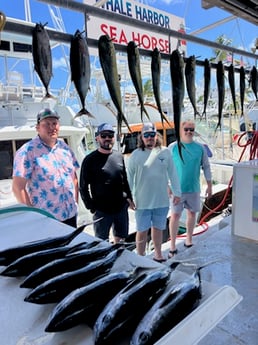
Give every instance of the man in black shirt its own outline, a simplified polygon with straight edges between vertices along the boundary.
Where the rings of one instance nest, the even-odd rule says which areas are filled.
[[[109,240],[109,232],[112,225],[113,231],[113,235],[115,244],[125,239],[128,235],[129,222],[128,207],[135,208],[132,198],[132,196],[128,182],[123,155],[119,152],[113,150],[115,140],[113,127],[110,124],[104,123],[98,127],[96,139],[99,145],[98,149],[86,156],[83,161],[81,168],[80,179],[80,193],[86,208],[90,210],[93,214],[93,220],[103,217],[101,221],[95,223],[94,228],[95,236],[105,240]]]

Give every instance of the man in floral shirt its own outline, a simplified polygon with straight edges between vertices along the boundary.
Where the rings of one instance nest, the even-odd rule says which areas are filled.
[[[48,109],[43,109],[38,114],[36,128],[38,136],[23,145],[17,152],[14,159],[13,172],[13,191],[18,202],[47,211],[60,221],[72,226],[76,227],[77,208],[78,198],[78,181],[76,171],[80,166],[74,154],[68,145],[58,137],[60,127],[59,116],[55,111]]]

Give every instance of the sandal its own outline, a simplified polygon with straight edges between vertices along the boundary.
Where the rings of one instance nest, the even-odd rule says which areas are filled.
[[[155,262],[162,263],[166,261],[166,259],[164,258],[160,259],[156,259],[154,256],[153,259]]]
[[[168,254],[168,258],[170,259],[170,258],[174,257],[174,254],[175,256],[178,252],[178,250],[176,249],[174,250],[170,250]]]
[[[188,244],[184,243],[184,247],[189,248],[190,248],[194,245],[192,244]]]

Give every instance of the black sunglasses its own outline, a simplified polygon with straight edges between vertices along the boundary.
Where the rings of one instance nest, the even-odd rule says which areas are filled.
[[[156,132],[147,132],[143,134],[143,137],[146,138],[154,138],[156,136]]]
[[[104,134],[106,133],[101,133],[100,136],[102,139],[109,138],[110,139],[114,138],[114,134],[113,133],[107,134],[108,133]]]
[[[194,132],[195,129],[193,128],[184,128],[184,131],[187,132],[187,131]]]

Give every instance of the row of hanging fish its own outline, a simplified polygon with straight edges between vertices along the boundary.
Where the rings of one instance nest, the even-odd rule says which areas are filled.
[[[126,244],[109,244],[97,239],[90,242],[83,242],[72,245],[72,240],[82,232],[86,224],[67,235],[40,240],[5,249],[0,251],[0,265],[5,267],[1,273],[2,278],[7,277],[26,277],[19,287],[31,289],[25,297],[25,302],[40,304],[56,303],[49,315],[45,328],[45,332],[59,332],[67,330],[80,324],[86,324],[91,328],[95,344],[120,344],[126,337],[131,345],[153,344],[177,324],[181,321],[199,305],[202,296],[201,287],[200,268],[195,267],[192,275],[178,279],[174,269],[180,262],[174,262],[170,265],[153,268],[145,268],[133,265],[128,269],[122,269],[112,270],[118,258],[122,260]]]
[[[204,93],[203,110],[200,115],[196,105],[196,57],[193,55],[185,59],[177,49],[170,54],[170,66],[172,89],[173,109],[176,137],[181,148],[180,140],[179,125],[181,117],[185,92],[185,84],[189,99],[193,108],[194,118],[198,116],[201,118],[206,116],[207,107],[210,94],[211,72],[211,64],[208,59],[205,59],[203,68],[204,86]],[[71,77],[80,99],[82,108],[75,116],[87,115],[93,118],[93,115],[86,109],[85,104],[86,97],[90,88],[91,72],[91,68],[89,50],[85,36],[78,29],[71,38],[70,55],[70,63]],[[123,122],[129,129],[129,125],[123,112],[119,76],[116,58],[116,53],[113,41],[108,35],[101,35],[98,41],[98,46],[99,58],[103,73],[110,96],[117,111],[118,134],[121,134],[121,129]],[[48,90],[51,77],[52,77],[52,58],[48,35],[42,24],[37,24],[33,30],[32,51],[35,68],[46,90],[46,97],[51,97]],[[140,109],[141,121],[143,121],[143,114],[150,118],[144,104],[144,98],[141,71],[139,50],[137,45],[133,40],[127,44],[127,56],[129,72],[140,103]],[[151,60],[151,73],[153,92],[157,108],[160,114],[162,122],[168,120],[162,110],[160,92],[161,64],[161,55],[159,50],[155,48],[152,53]],[[220,60],[216,65],[216,75],[218,95],[218,119],[217,128],[221,128],[221,122],[225,97],[225,67]],[[228,68],[228,74],[227,78],[229,84],[235,113],[237,113],[237,107],[235,85],[235,69],[232,63]],[[241,115],[244,113],[244,97],[246,85],[246,72],[242,66],[239,71],[240,77],[240,93]],[[254,65],[249,74],[249,83],[257,100],[257,89],[258,81],[257,70]]]

